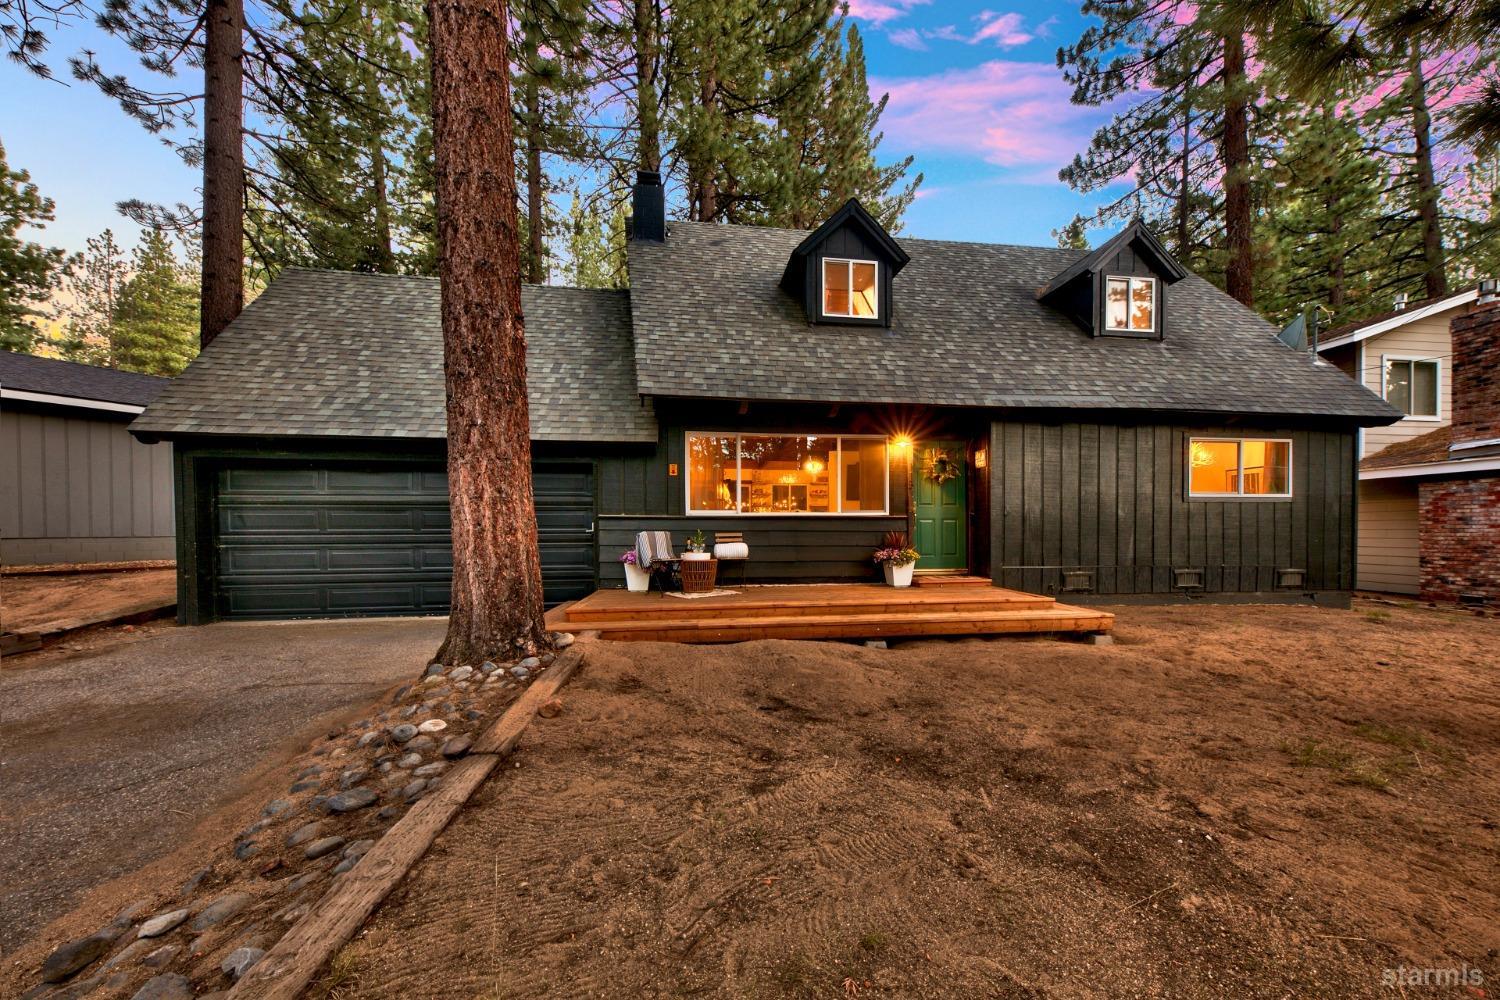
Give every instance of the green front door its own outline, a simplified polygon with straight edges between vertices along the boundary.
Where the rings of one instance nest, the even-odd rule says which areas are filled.
[[[963,441],[924,441],[913,447],[914,462],[913,475],[914,531],[913,544],[921,556],[917,564],[917,570],[966,570],[968,566],[966,502],[967,490],[966,446]],[[948,460],[946,464],[941,460],[944,455]]]

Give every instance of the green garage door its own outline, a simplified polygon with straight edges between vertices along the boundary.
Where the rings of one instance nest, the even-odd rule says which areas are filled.
[[[278,618],[440,614],[448,611],[451,568],[450,521],[445,473],[440,466],[358,466],[248,465],[219,470],[215,500],[216,552],[216,610],[219,618]],[[545,595],[549,605],[589,594],[595,583],[593,482],[590,467],[537,465],[534,480]]]

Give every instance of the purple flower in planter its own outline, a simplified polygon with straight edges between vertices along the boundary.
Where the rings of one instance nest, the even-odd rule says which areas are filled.
[[[635,565],[638,563],[638,556],[636,551],[632,549],[621,554],[619,560],[622,564]]]

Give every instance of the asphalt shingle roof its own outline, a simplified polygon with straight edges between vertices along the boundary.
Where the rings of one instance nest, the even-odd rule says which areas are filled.
[[[696,223],[673,223],[665,243],[631,242],[629,262],[637,376],[642,394],[809,401],[919,403],[956,406],[1139,409],[1210,413],[1341,416],[1369,424],[1390,423],[1400,414],[1326,362],[1281,345],[1274,327],[1199,277],[1189,276],[1167,289],[1167,337],[1159,341],[1091,337],[1060,312],[1038,301],[1036,291],[1083,254],[1075,250],[905,239],[899,241],[912,260],[892,284],[895,307],[891,328],[808,324],[799,303],[777,286],[786,260],[806,235],[802,231]]]
[[[39,357],[0,350],[0,388],[139,406],[152,402],[172,380],[167,378],[103,368],[67,361]]]
[[[1360,463],[1361,470],[1374,470],[1451,461],[1449,450],[1453,436],[1453,428],[1449,424],[1422,435],[1392,444],[1364,458]]]
[[[348,437],[444,438],[445,397],[438,280],[429,278],[290,269],[281,274],[130,427],[134,433]],[[525,285],[522,296],[528,347],[529,407],[534,441],[656,441],[654,412],[636,391],[627,296],[625,292]]]

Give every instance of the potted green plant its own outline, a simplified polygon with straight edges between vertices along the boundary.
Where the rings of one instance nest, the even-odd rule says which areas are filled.
[[[882,567],[887,585],[895,587],[910,587],[915,566],[920,554],[910,545],[906,535],[901,532],[890,532],[884,537],[881,548],[874,553],[873,561]]]
[[[704,533],[700,528],[686,540],[687,551],[682,554],[681,559],[685,561],[692,561],[707,560],[711,557],[707,550],[707,541]]]

